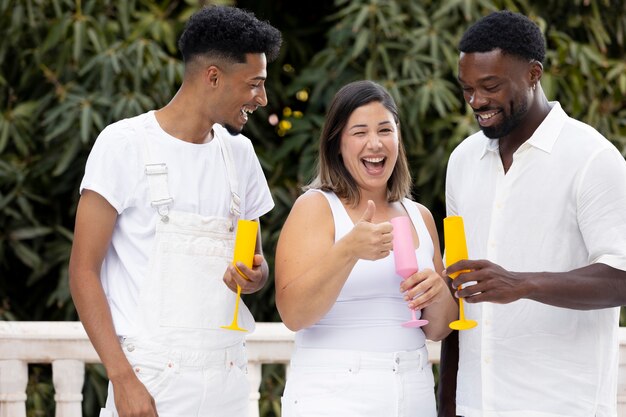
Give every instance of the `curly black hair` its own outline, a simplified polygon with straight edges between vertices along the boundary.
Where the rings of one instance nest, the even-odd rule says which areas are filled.
[[[464,34],[459,43],[459,50],[464,53],[483,52],[488,52],[499,48],[503,53],[513,55],[530,61],[535,60],[543,64],[545,56],[545,41],[540,29],[534,22],[524,15],[504,10],[492,13],[482,18],[472,25]]]
[[[178,42],[178,47],[181,52],[185,63],[199,55],[214,55],[230,61],[242,63],[246,61],[245,55],[251,53],[265,53],[268,62],[274,61],[278,55],[282,41],[281,32],[266,22],[258,20],[253,13],[235,7],[221,6],[206,6],[195,13],[190,17]]]

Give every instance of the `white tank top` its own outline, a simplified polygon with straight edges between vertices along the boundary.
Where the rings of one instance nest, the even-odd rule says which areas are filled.
[[[425,336],[420,328],[405,328],[401,324],[411,318],[411,313],[400,291],[401,276],[396,274],[393,253],[387,257],[376,261],[360,260],[355,264],[334,305],[317,323],[296,333],[296,346],[301,348],[340,349],[381,352],[391,352],[417,349],[425,345]],[[402,202],[415,228],[420,242],[416,253],[419,269],[434,268],[433,262],[434,250],[432,240],[417,206],[413,201],[405,198]],[[354,225],[341,201],[334,193],[316,190],[311,191],[320,192],[327,198],[333,214],[335,229],[335,242],[348,233]],[[418,319],[421,311],[416,311]]]

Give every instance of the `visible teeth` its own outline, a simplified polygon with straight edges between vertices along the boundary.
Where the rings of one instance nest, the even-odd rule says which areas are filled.
[[[480,118],[484,120],[489,119],[496,115],[498,113],[496,112],[492,113],[491,113],[479,115]]]
[[[243,113],[245,113],[252,114],[254,110],[246,108],[242,108],[241,111]]]
[[[363,158],[366,162],[373,163],[378,163],[383,161],[384,159],[384,157],[380,157],[376,158]]]

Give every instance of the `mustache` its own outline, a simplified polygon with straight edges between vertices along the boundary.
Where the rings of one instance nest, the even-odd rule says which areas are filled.
[[[486,106],[476,109],[477,108],[472,108],[473,112],[475,113],[479,113],[491,111],[500,111],[501,109],[502,108],[497,108]]]

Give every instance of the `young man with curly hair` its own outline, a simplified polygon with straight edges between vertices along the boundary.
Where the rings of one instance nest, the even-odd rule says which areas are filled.
[[[487,15],[467,30],[461,39],[458,81],[481,130],[463,141],[450,156],[446,184],[447,213],[464,217],[470,259],[448,266],[446,274],[467,270],[452,282],[457,295],[466,301],[466,317],[479,321],[478,327],[452,335],[443,343],[440,406],[441,416],[564,417],[616,417],[616,389],[618,362],[618,307],[626,298],[626,162],[618,150],[593,128],[568,116],[558,103],[547,100],[541,85],[545,54],[544,38],[538,26],[524,15],[503,11]]]
[[[282,41],[279,30],[238,8],[213,6],[201,9],[190,18],[179,41],[185,67],[182,87],[164,108],[111,124],[99,135],[89,157],[82,183],[70,264],[70,288],[79,316],[109,376],[109,398],[100,416],[166,417],[195,416],[247,416],[249,388],[245,374],[246,362],[243,333],[220,328],[231,323],[238,284],[246,294],[260,290],[268,278],[268,268],[262,254],[261,235],[259,231],[252,269],[238,263],[242,278],[231,264],[237,219],[257,220],[274,206],[271,195],[250,140],[240,134],[249,114],[268,103],[265,90],[266,63],[276,58]],[[239,310],[239,325],[252,331],[255,322],[245,306]]]

